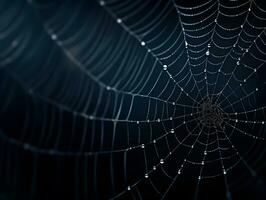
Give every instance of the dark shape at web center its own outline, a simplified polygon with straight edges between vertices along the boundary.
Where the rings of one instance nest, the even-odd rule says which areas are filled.
[[[198,109],[199,115],[198,119],[199,123],[208,128],[213,128],[224,129],[224,114],[220,107],[214,102],[213,102],[211,98],[207,97],[203,99],[203,100],[199,105]]]

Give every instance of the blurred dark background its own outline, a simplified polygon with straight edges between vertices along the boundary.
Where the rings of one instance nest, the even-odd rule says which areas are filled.
[[[168,50],[170,55],[180,44],[182,49],[163,61],[170,65],[180,53],[180,59],[169,68],[170,74],[178,74],[187,61],[187,55],[181,53],[185,46],[183,37],[171,48],[181,30],[180,26],[175,30],[179,18],[171,1],[108,1],[103,2],[111,10],[104,8],[97,1],[43,0],[34,1],[14,0],[0,0],[0,176],[0,200],[25,199],[109,199],[123,192],[117,199],[160,199],[172,181],[167,175],[174,178],[189,150],[186,146],[182,146],[171,155],[169,159],[145,180],[143,175],[169,153],[177,144],[176,137],[181,141],[198,125],[196,120],[183,127],[176,129],[175,136],[170,135],[152,145],[152,141],[192,117],[176,118],[195,111],[190,107],[169,105],[170,102],[198,107],[196,103],[174,86],[167,75],[160,75],[161,67],[159,62],[154,62],[154,57],[150,53],[146,59],[147,47],[152,49],[164,42],[171,32],[177,31],[160,50],[154,50],[154,55],[160,57],[160,51]],[[197,199],[266,199],[265,141],[246,136],[228,125],[225,131],[245,161],[240,159],[232,148],[224,156],[234,155],[224,163],[226,167],[234,166],[226,175],[227,185],[222,174],[220,159],[205,165],[203,176],[214,176],[210,178],[202,179],[198,189]],[[255,111],[237,116],[240,120],[265,121],[265,79],[266,75],[265,54],[258,51],[266,52],[265,45],[266,37],[264,32],[261,41],[248,50],[260,60],[248,55],[241,60],[241,66],[234,71],[235,76],[221,96],[222,106],[227,113]],[[194,199],[197,186],[200,165],[187,164],[179,177],[167,194],[166,199]],[[196,76],[198,86],[204,86],[202,91],[196,90],[193,79],[187,79],[182,72],[175,80],[186,79],[180,83],[193,99],[200,100],[199,94],[206,96],[206,82],[200,82],[204,75]],[[217,74],[220,65],[208,65],[207,70],[216,72],[214,76],[209,75],[210,86],[214,94],[224,87],[228,79]],[[266,19],[266,4],[262,1],[255,1],[262,11],[254,5],[250,7],[261,19],[257,21],[255,16],[250,16],[250,22],[259,27],[265,27]],[[231,124],[252,135],[265,138],[265,126],[250,124]],[[243,23],[246,15],[232,18],[218,17],[218,23],[224,26],[234,28]],[[175,1],[176,5],[186,8],[203,5],[202,10],[209,9],[205,1]],[[243,87],[238,87],[241,79],[251,73],[243,65],[260,66],[258,73],[251,77]],[[203,146],[197,145],[192,155],[188,157],[191,161],[201,161],[204,150]],[[235,60],[228,58],[222,70],[230,74],[235,67]],[[214,36],[213,39],[218,45],[231,46],[236,40],[223,40]],[[248,10],[248,5],[233,10],[220,8],[223,13],[232,14]],[[145,26],[165,10],[167,17],[156,20],[157,25]],[[256,29],[246,23],[244,28],[248,33],[259,34],[262,29]],[[186,37],[189,44],[203,43],[205,38]],[[229,51],[218,49],[212,45],[209,52],[219,55],[223,55]],[[241,5],[248,1],[220,1],[224,5]],[[183,23],[192,23],[200,18],[182,16]],[[200,17],[204,19],[217,10],[216,5]],[[249,96],[238,103],[232,104],[256,89],[260,88],[258,92]],[[219,33],[229,37],[237,35],[237,31],[229,34],[221,29]],[[197,70],[203,72],[205,65],[200,65],[191,72],[197,75]],[[210,155],[209,160],[220,158],[217,149],[215,153]],[[136,37],[124,30],[123,25],[131,28]],[[139,95],[158,97],[168,104],[152,98],[143,98]],[[140,179],[141,181],[128,192],[127,187]],[[237,45],[247,48],[249,43],[242,40]],[[112,13],[124,20],[121,27]],[[184,144],[191,145],[196,137],[190,137]],[[211,140],[217,148],[216,136],[210,136]],[[208,134],[204,134],[199,140],[204,143]],[[233,57],[244,50],[236,48]],[[205,32],[196,31],[190,34],[201,35]],[[141,40],[146,41],[146,46],[140,46]],[[145,150],[141,150],[141,144],[146,144]],[[219,132],[217,136],[224,138],[224,134]],[[159,34],[157,41],[150,41]],[[152,13],[148,18],[144,17],[148,12]],[[214,14],[206,23],[214,20]],[[255,39],[242,37],[252,42]],[[238,95],[229,95],[235,90]],[[184,72],[190,72],[187,65]],[[133,93],[140,94],[133,98]],[[144,34],[148,29],[153,31]],[[212,57],[213,62],[219,60]],[[229,142],[223,146],[228,148]],[[194,12],[200,12],[201,7]],[[169,117],[175,118],[170,122]],[[144,23],[137,23],[143,19]],[[158,118],[163,121],[157,123]],[[114,153],[109,152],[121,149]]]

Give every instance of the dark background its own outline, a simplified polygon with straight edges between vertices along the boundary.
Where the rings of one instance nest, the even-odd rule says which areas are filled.
[[[189,149],[184,147],[172,154],[170,159],[147,179],[143,180],[128,193],[125,187],[144,177],[144,172],[160,160],[155,151],[163,158],[169,153],[166,142],[173,148],[176,144],[172,135],[157,142],[156,146],[151,144],[145,147],[147,163],[140,147],[142,143],[148,143],[166,131],[192,118],[176,119],[171,122],[151,123],[131,123],[129,120],[166,119],[193,112],[190,108],[168,106],[168,112],[164,111],[166,104],[151,100],[151,109],[147,115],[148,100],[136,97],[131,114],[128,116],[131,99],[130,95],[123,95],[103,89],[86,75],[84,71],[72,66],[79,65],[66,55],[62,49],[67,49],[74,57],[97,77],[108,66],[111,70],[99,79],[107,85],[120,79],[114,79],[119,65],[126,56],[143,59],[146,51],[136,40],[121,28],[96,1],[60,1],[38,0],[32,4],[25,1],[13,0],[0,0],[0,53],[1,57],[0,78],[0,200],[26,199],[108,199],[125,190],[120,199],[159,199],[171,182],[164,172],[166,171],[173,177]],[[220,161],[206,166],[206,174],[220,174],[220,176],[203,180],[199,187],[198,199],[266,199],[265,141],[255,140],[238,133],[230,127],[226,127],[226,132],[241,154],[254,170],[248,169],[242,161],[226,175],[230,192],[229,195],[221,170]],[[246,111],[265,106],[265,81],[266,71],[264,63],[259,72],[241,89],[238,82],[232,81],[225,90],[222,98],[228,97],[221,106],[222,109],[258,86],[259,92],[239,104],[230,106],[224,112]],[[188,165],[166,196],[167,199],[193,199],[195,195],[199,166]],[[164,42],[168,31],[172,31],[177,22],[176,12],[172,11],[151,35],[141,36],[144,41],[155,35],[167,24],[167,32],[158,39],[154,46]],[[237,127],[253,135],[265,137],[265,126],[238,124]],[[142,75],[146,69],[150,71],[154,59],[150,56],[139,76],[125,89],[130,92],[139,82],[143,84]],[[120,115],[121,119],[127,119],[126,123],[116,123],[116,130],[113,121],[90,119],[89,116],[103,117],[115,119],[120,101],[124,103]],[[125,22],[129,26],[138,21],[155,6],[155,2],[151,1],[136,17]],[[265,120],[265,109],[255,114],[238,116],[243,120],[260,121]],[[183,139],[197,124],[194,120],[187,128],[181,127],[175,132],[177,139]],[[218,23],[232,27],[240,26],[243,17],[230,20],[221,17]],[[151,89],[160,71],[156,69],[147,85],[139,94],[147,94]],[[194,154],[189,159],[201,161],[204,149],[200,146],[196,146]],[[162,76],[161,83],[150,96],[157,96],[162,91],[169,77]],[[187,7],[199,5],[205,2],[195,1],[176,1],[176,4]],[[182,104],[198,106],[183,93],[177,102]],[[221,78],[216,81],[209,76],[209,80],[217,85],[216,92],[225,85],[226,79]],[[125,7],[111,10],[124,17],[131,13]],[[173,90],[177,96],[181,92],[170,85],[162,99],[166,99]],[[171,73],[176,74],[186,59],[185,53]],[[138,146],[136,149],[114,153],[102,153],[114,149],[126,149],[132,146]],[[246,56],[243,62],[255,66],[262,63]],[[112,54],[119,41],[124,41],[124,49]],[[240,68],[235,73],[241,80],[248,72]],[[233,61],[228,59],[223,70],[230,72]],[[224,164],[229,166],[237,162],[240,158],[234,157]],[[255,49],[250,49],[253,53],[265,61],[265,57]],[[210,51],[217,54],[224,54],[221,50],[211,47]],[[158,11],[166,7],[168,1],[161,1]],[[19,42],[14,51],[8,47],[15,41]],[[219,45],[233,44],[228,41],[216,40]],[[188,92],[192,88],[193,82],[189,81],[185,88]],[[124,73],[130,66],[131,60],[126,59]],[[189,92],[193,98],[198,99],[197,90]],[[118,89],[123,88],[127,79],[116,85]],[[77,33],[81,33],[74,40],[63,43]],[[227,96],[235,88],[239,96]],[[255,1],[265,10],[266,6],[263,1]],[[191,145],[195,138],[191,137],[184,143]],[[265,21],[255,21],[258,26],[265,26]],[[184,18],[184,22],[192,22],[197,18]],[[110,3],[110,9],[122,2]],[[151,185],[151,179],[159,192],[158,194]],[[74,22],[63,28],[72,17]],[[255,10],[261,16],[266,18],[266,14]],[[188,38],[190,44],[198,41]],[[214,154],[212,159],[219,158],[219,154]],[[103,45],[102,49],[96,51],[98,45]],[[51,38],[55,32],[58,40]],[[113,56],[115,63],[107,59]],[[231,5],[226,1],[222,1],[224,5]],[[89,62],[85,63],[88,58],[94,58]],[[248,25],[245,30],[252,31]],[[127,1],[129,6],[134,1]],[[148,20],[156,17],[155,13]],[[206,134],[201,140],[206,141]],[[174,42],[174,38],[166,46]],[[135,30],[145,25],[141,24]],[[260,48],[265,51],[265,45]],[[112,139],[115,131],[116,138]],[[177,79],[183,78],[181,74]],[[125,168],[125,155],[127,164]],[[210,66],[210,70],[216,70]]]

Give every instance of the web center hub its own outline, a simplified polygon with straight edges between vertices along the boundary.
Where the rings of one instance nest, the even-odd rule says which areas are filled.
[[[210,97],[206,97],[199,103],[198,108],[198,119],[197,117],[198,123],[199,123],[203,126],[209,128],[224,129],[224,116],[225,114],[218,104],[215,101],[215,100]]]

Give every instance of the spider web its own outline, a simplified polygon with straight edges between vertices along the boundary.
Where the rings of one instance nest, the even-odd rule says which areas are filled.
[[[13,4],[3,0],[0,2],[1,78],[1,132],[0,171],[3,178],[2,183],[16,191],[15,197],[22,195],[40,199],[46,189],[60,193],[66,192],[71,199],[115,199],[119,198],[140,199],[152,198],[166,199],[175,194],[180,195],[186,190],[186,198],[200,199],[214,180],[222,183],[216,187],[230,200],[238,190],[242,191],[254,184],[259,188],[265,186],[265,125],[266,107],[265,103],[266,9],[261,1],[206,1],[199,4],[182,3],[178,1],[145,1],[141,0],[129,1],[114,0],[102,1],[17,1]],[[47,185],[42,188],[41,183],[46,181]],[[68,185],[61,188],[60,184]]]

